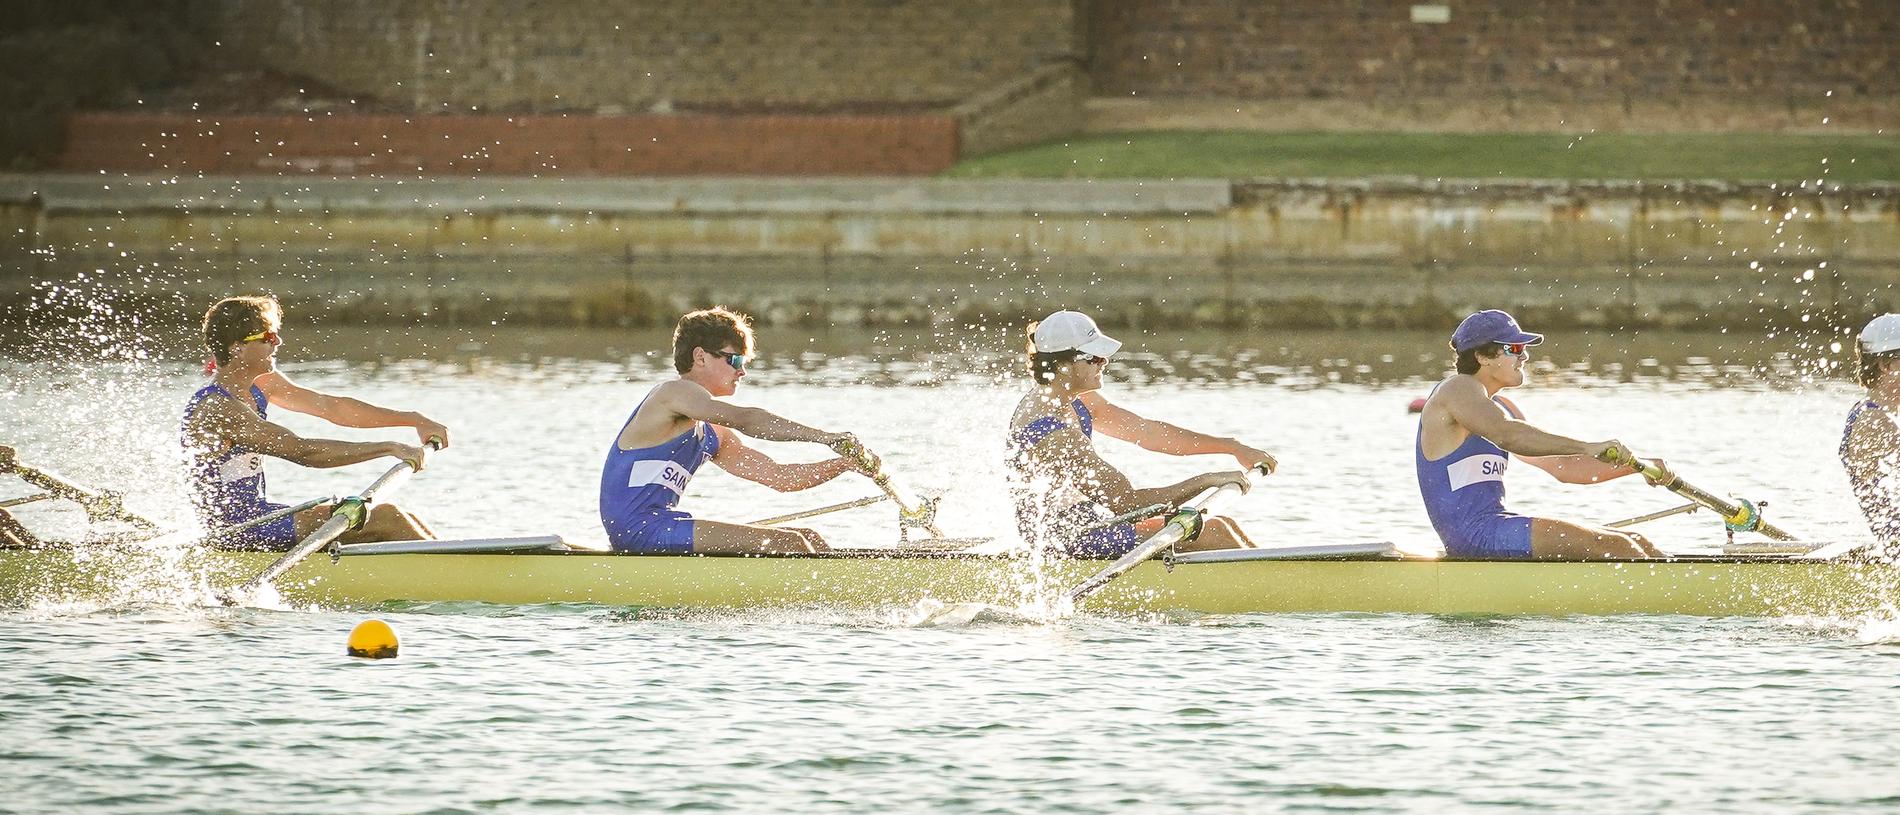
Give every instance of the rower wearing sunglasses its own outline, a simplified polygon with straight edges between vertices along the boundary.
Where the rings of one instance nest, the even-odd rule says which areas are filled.
[[[679,320],[673,338],[673,358],[678,377],[654,387],[635,408],[608,451],[600,485],[599,512],[611,545],[618,551],[672,554],[722,554],[813,553],[829,549],[815,530],[701,520],[674,509],[698,468],[708,459],[735,476],[785,492],[812,488],[848,472],[875,473],[878,459],[866,453],[863,461],[851,454],[861,448],[852,434],[821,431],[762,410],[722,401],[734,394],[755,346],[749,319],[721,307],[687,313]],[[772,441],[808,442],[827,445],[841,455],[815,463],[783,464],[744,444],[741,435]]]
[[[187,478],[203,523],[212,531],[239,526],[288,507],[267,500],[263,459],[271,456],[316,469],[340,467],[384,457],[414,462],[420,470],[425,455],[422,446],[397,442],[359,442],[306,438],[266,419],[269,406],[311,415],[341,426],[355,428],[413,428],[421,444],[432,440],[447,447],[448,429],[420,413],[398,411],[300,386],[275,368],[275,354],[281,343],[281,306],[270,297],[232,297],[217,302],[206,313],[202,330],[213,380],[193,394],[185,409],[180,431],[188,459]],[[218,545],[232,548],[289,550],[330,517],[331,505],[320,504],[218,539]],[[374,504],[362,527],[340,537],[343,543],[434,538],[426,524],[392,504]]]
[[[1095,431],[1151,450],[1177,456],[1207,454],[1231,456],[1243,469],[1263,464],[1271,471],[1278,464],[1272,455],[1231,438],[1216,437],[1144,417],[1112,403],[1100,393],[1105,366],[1122,343],[1102,333],[1089,317],[1076,311],[1059,311],[1029,326],[1028,369],[1035,383],[1018,405],[1010,425],[1010,448],[1019,531],[1030,544],[1075,557],[1116,558],[1131,550],[1166,521],[1162,517],[1124,518],[1143,507],[1175,507],[1209,488],[1235,483],[1245,490],[1249,484],[1245,470],[1211,472],[1165,486],[1139,488],[1098,454],[1092,444]],[[1209,517],[1200,535],[1178,547],[1182,551],[1252,547],[1251,541],[1231,518]]]
[[[1424,405],[1415,445],[1415,467],[1427,512],[1450,557],[1581,560],[1585,559],[1659,557],[1662,553],[1641,534],[1554,519],[1517,515],[1505,511],[1503,476],[1513,454],[1566,483],[1591,484],[1631,475],[1635,468],[1605,463],[1597,457],[1613,447],[1619,449],[1621,462],[1635,458],[1619,441],[1583,442],[1539,429],[1525,421],[1522,411],[1499,392],[1525,384],[1529,349],[1543,341],[1543,335],[1523,331],[1512,316],[1500,310],[1486,310],[1468,316],[1455,330],[1450,345],[1456,353],[1456,372],[1438,385]]]

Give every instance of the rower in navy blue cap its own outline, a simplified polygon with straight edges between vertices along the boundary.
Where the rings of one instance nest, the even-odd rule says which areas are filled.
[[[1415,445],[1416,471],[1427,512],[1450,557],[1498,559],[1585,559],[1661,557],[1662,553],[1641,534],[1555,519],[1517,515],[1504,510],[1503,475],[1513,455],[1567,483],[1597,483],[1636,473],[1632,467],[1608,464],[1598,458],[1608,450],[1618,448],[1619,462],[1636,459],[1620,441],[1583,442],[1545,431],[1524,421],[1523,413],[1499,391],[1524,385],[1530,347],[1543,343],[1543,335],[1524,331],[1513,317],[1502,310],[1484,310],[1463,319],[1451,338],[1458,371],[1436,387],[1424,406]]]

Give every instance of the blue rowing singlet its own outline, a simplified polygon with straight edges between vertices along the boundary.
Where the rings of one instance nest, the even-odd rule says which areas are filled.
[[[1074,557],[1115,558],[1134,548],[1138,543],[1134,524],[1123,523],[1092,529],[1115,514],[1091,500],[1052,511],[1034,489],[1014,489],[1019,533],[1032,544],[1041,542],[1048,548],[1061,550]],[[1055,416],[1041,416],[1019,428],[1010,437],[1011,467],[1026,480],[1032,476],[1029,452],[1051,434],[1069,426],[1068,422]],[[1079,398],[1069,403],[1077,417],[1077,426],[1084,436],[1092,439],[1093,415]]]
[[[1852,490],[1858,501],[1875,538],[1885,546],[1900,542],[1900,459],[1900,428],[1879,404],[1870,399],[1856,404],[1847,416],[1839,453],[1847,472]],[[1858,474],[1850,464],[1848,446],[1857,422],[1884,422],[1885,428],[1870,425],[1868,432],[1886,434],[1884,448],[1889,452],[1877,460],[1877,470],[1869,477]]]
[[[711,423],[695,422],[692,428],[658,445],[631,450],[621,450],[617,440],[610,446],[600,484],[599,513],[613,548],[626,551],[690,553],[692,538],[690,516],[673,510],[699,467],[718,452],[718,438]],[[627,423],[638,413],[638,405]]]
[[[213,382],[195,392],[186,406],[180,432],[190,461],[187,479],[202,519],[219,526],[244,522],[273,509],[266,499],[266,487],[262,455],[236,444],[217,454],[192,449],[184,428],[203,401],[215,394],[235,399],[229,390]],[[253,385],[249,393],[259,418],[267,417],[268,402],[262,390]]]
[[[1500,557],[1517,558],[1530,557],[1530,519],[1505,512],[1503,477],[1511,460],[1508,452],[1473,432],[1454,450],[1438,460],[1427,460],[1422,450],[1422,417],[1414,444],[1416,474],[1428,517],[1451,557]],[[1493,400],[1520,421],[1523,417],[1501,400]]]

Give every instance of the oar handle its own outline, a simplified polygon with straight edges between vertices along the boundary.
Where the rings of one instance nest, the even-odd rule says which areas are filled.
[[[1677,480],[1672,474],[1667,473],[1654,463],[1644,461],[1634,456],[1627,450],[1619,445],[1608,447],[1595,457],[1604,463],[1631,467],[1659,485],[1667,487]]]

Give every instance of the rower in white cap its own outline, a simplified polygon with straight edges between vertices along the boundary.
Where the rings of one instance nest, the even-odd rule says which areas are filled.
[[[1865,397],[1853,407],[1847,418],[1839,451],[1853,490],[1875,538],[1884,549],[1900,546],[1900,430],[1891,411],[1900,403],[1900,314],[1888,313],[1872,319],[1859,335],[1856,350],[1858,382],[1865,388]]]
[[[1035,383],[1019,404],[1011,421],[1010,446],[1019,528],[1027,542],[1077,557],[1118,558],[1163,524],[1159,516],[1137,522],[1107,522],[1138,509],[1156,505],[1176,506],[1208,488],[1230,483],[1248,484],[1244,470],[1210,472],[1165,487],[1136,488],[1122,472],[1103,460],[1091,444],[1096,431],[1152,451],[1180,456],[1204,454],[1230,455],[1243,469],[1263,464],[1270,470],[1278,466],[1274,456],[1233,439],[1208,435],[1143,417],[1109,402],[1100,392],[1105,365],[1122,344],[1102,332],[1088,316],[1074,311],[1059,311],[1029,326],[1028,369]],[[1198,537],[1180,547],[1183,551],[1249,547],[1253,545],[1237,524],[1226,518],[1212,517]]]

